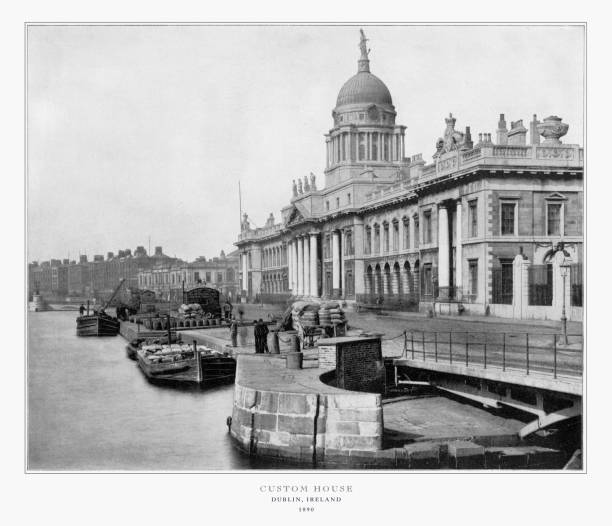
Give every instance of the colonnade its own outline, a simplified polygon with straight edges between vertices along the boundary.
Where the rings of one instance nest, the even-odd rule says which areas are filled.
[[[302,296],[319,297],[320,280],[318,267],[319,267],[318,257],[319,249],[319,234],[316,232],[310,232],[292,239],[288,244],[288,255],[289,287],[295,296]]]
[[[448,201],[438,204],[438,276],[439,298],[443,300],[450,297],[450,241],[448,214],[448,210],[451,205]],[[456,217],[455,221],[456,235],[455,270],[454,281],[454,285],[459,294],[462,288],[462,204],[460,199],[456,203]]]

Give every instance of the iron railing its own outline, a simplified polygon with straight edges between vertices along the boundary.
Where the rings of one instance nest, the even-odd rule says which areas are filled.
[[[557,377],[581,377],[583,369],[583,334],[568,334],[569,346],[559,347],[563,336],[559,333],[476,332],[450,331],[446,332],[409,330],[404,332],[403,358],[428,362],[455,364],[486,369],[500,369],[504,371],[520,372],[527,375],[534,374]]]
[[[576,306],[583,307],[583,267],[582,263],[578,263],[570,265],[570,283],[571,305]]]
[[[492,269],[492,304],[512,304],[513,300],[513,280],[512,267],[508,268],[501,267]]]
[[[544,306],[552,306],[553,288],[552,265],[533,265],[528,268],[528,279],[529,301],[529,305]]]

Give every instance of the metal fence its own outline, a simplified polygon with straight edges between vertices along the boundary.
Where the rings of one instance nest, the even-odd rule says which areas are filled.
[[[513,268],[510,266],[509,268],[505,267],[495,268],[492,269],[492,304],[512,304],[513,300]]]
[[[548,375],[554,377],[581,377],[583,369],[582,334],[568,334],[569,346],[565,347],[558,346],[563,336],[559,333],[471,332],[405,331],[404,336],[403,357],[408,359],[451,364],[459,364],[469,367],[488,368],[532,374]]]
[[[570,265],[570,283],[571,305],[583,307],[583,267],[582,263],[578,263]]]
[[[553,290],[553,284],[552,265],[533,265],[528,268],[528,279],[529,305],[542,306],[552,306]]]

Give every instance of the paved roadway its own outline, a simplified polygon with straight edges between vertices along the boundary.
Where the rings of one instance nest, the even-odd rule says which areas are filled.
[[[466,342],[468,364],[492,367],[505,368],[526,371],[529,364],[529,371],[553,374],[555,363],[555,341],[560,342],[561,322],[533,320],[526,321],[489,317],[450,316],[429,318],[421,313],[393,313],[389,315],[380,315],[373,313],[358,313],[346,311],[346,315],[350,327],[383,334],[383,351],[386,357],[401,356],[404,351],[404,331],[407,331],[407,356],[411,358],[413,348],[415,358],[441,362],[466,363]],[[561,376],[581,376],[583,367],[582,338],[582,323],[568,322],[569,348],[558,345],[556,354],[557,374]],[[243,305],[246,319],[266,318],[281,314],[281,309],[275,306]],[[527,356],[527,338],[529,345],[529,356]]]

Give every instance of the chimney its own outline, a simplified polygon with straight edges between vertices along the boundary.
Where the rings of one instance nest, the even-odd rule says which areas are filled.
[[[156,246],[155,249],[155,256],[161,256],[163,255],[162,248],[161,246]]]
[[[62,262],[63,265],[69,265],[70,263],[69,259],[63,259]]]
[[[526,146],[526,139],[527,129],[523,125],[522,119],[511,123],[511,129],[508,133],[508,145]]]
[[[537,115],[533,113],[533,119],[530,124],[530,131],[529,129],[530,137],[530,144],[533,145],[539,145],[540,143],[540,136],[537,129],[537,125],[541,122],[537,120]]]
[[[127,258],[128,257],[132,255],[131,252],[131,248],[130,250],[129,248],[124,250],[124,254]]]
[[[114,253],[112,252],[107,252],[107,260],[111,260],[114,257]]]
[[[502,145],[506,145],[508,142],[508,133],[504,114],[500,114],[500,117],[498,122],[497,135],[497,144]]]
[[[94,260],[95,262],[99,262],[104,261],[104,256],[102,255],[94,255]]]
[[[471,135],[471,131],[470,126],[466,126],[465,130],[464,141],[464,145],[466,149],[472,149],[473,147],[473,143]]]
[[[79,263],[87,263],[88,259],[87,260],[87,255],[80,255],[79,258]]]

